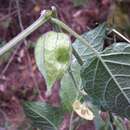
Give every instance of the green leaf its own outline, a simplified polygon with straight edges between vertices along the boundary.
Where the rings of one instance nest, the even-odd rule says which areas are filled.
[[[43,130],[58,130],[58,126],[61,122],[63,118],[63,113],[61,109],[52,107],[50,106],[45,103],[41,102],[28,102],[24,104],[24,110],[26,114],[26,116],[32,120],[32,123],[33,127],[37,128],[41,128]]]
[[[130,45],[126,43],[118,43],[114,44],[109,48],[105,50],[102,54],[100,54],[92,60],[91,64],[87,64],[83,65],[81,72],[81,76],[84,89],[88,94],[88,95],[92,97],[95,104],[101,106],[105,109],[113,112],[123,117],[127,117],[130,118],[130,70]]]
[[[73,81],[70,76],[69,73],[66,73],[61,81],[61,91],[60,92],[61,100],[63,107],[64,110],[70,112],[72,111],[72,105],[75,100],[78,90],[75,88]]]
[[[99,52],[103,50],[103,46],[104,40],[106,36],[105,33],[106,35],[106,24],[104,23],[102,24],[101,24],[94,29],[90,31],[83,34],[82,37],[88,41],[92,46],[93,47],[98,51],[99,51]],[[92,58],[96,55],[94,55],[93,51],[92,51],[83,44],[77,39],[73,44],[73,46],[78,53],[81,57],[83,61],[87,61],[89,62],[91,58]]]
[[[52,31],[45,34],[41,37],[39,39],[36,46],[35,51],[35,56],[37,65],[39,69],[43,75],[46,81],[48,88],[50,89],[56,80],[57,80],[61,79],[64,74],[64,73],[67,69],[70,63],[71,55],[72,51],[71,47],[71,43],[70,39],[66,34],[62,33],[52,32]]]

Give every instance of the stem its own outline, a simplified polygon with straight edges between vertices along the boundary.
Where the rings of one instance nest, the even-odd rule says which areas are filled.
[[[17,45],[19,42],[25,38],[30,34],[37,29],[43,24],[51,17],[52,11],[46,10],[45,14],[41,16],[31,25],[30,26],[20,33],[10,41],[4,46],[1,48],[0,49],[0,57],[2,55],[10,49]]]
[[[128,39],[123,35],[115,29],[112,29],[113,32],[118,35],[122,38],[129,43],[130,43],[130,40]]]
[[[69,130],[73,130],[72,125],[74,115],[74,111],[72,111],[71,114],[69,127]]]
[[[73,74],[71,70],[71,68],[69,68],[68,71],[71,78],[74,84],[75,88],[79,90],[79,88]]]
[[[51,7],[52,11],[52,17],[57,18],[58,20],[58,15],[57,10],[55,6],[53,6]],[[52,22],[51,23],[53,27],[56,32],[62,32],[62,30],[60,26],[55,24]]]
[[[79,54],[78,53],[75,49],[75,48],[72,47],[73,54],[77,60],[78,62],[81,66],[83,65],[83,61]]]
[[[65,24],[61,21],[57,19],[52,17],[51,20],[52,22],[60,26],[67,31],[72,35],[81,41],[86,47],[91,49],[94,53],[96,56],[100,56],[99,55],[98,51],[91,46],[88,41],[78,34]]]
[[[43,97],[41,95],[40,89],[39,91],[38,83],[35,77],[33,70],[32,61],[30,57],[30,53],[29,55],[27,45],[28,43],[26,39],[24,39],[24,42],[23,40],[25,47],[25,51],[27,56],[29,69],[31,77],[35,86],[36,92],[41,96],[39,97]],[[19,4],[20,0],[16,0],[16,4],[18,16],[19,26],[20,24],[21,31],[25,31],[24,30],[21,14],[20,3]]]
[[[80,65],[83,65],[83,62],[80,56],[76,50],[74,50],[76,49],[72,47],[72,50],[75,57]],[[57,11],[55,6],[52,6],[52,17],[58,19],[58,16]],[[58,32],[63,32],[61,28],[62,27],[58,25],[60,24],[56,25],[53,21],[52,24],[54,26],[54,30],[56,30]]]

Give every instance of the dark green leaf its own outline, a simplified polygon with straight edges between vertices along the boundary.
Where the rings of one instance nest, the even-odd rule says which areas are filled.
[[[58,126],[60,123],[63,117],[63,113],[61,109],[52,107],[46,104],[47,103],[39,102],[28,102],[24,104],[24,110],[28,118],[30,118],[32,121],[32,125],[36,128],[40,128],[44,130],[58,130]]]
[[[92,46],[93,47],[98,51],[102,51],[103,49],[103,45],[104,41],[106,34],[105,36],[106,32],[106,24],[104,23],[98,26],[94,29],[90,31],[83,34],[82,37],[86,39]],[[73,44],[73,46],[78,53],[81,57],[83,61],[90,61],[90,59],[94,56],[93,51],[92,51],[83,44],[77,39]]]
[[[118,114],[123,117],[127,117],[130,118],[130,45],[126,43],[116,43],[118,44],[114,44],[103,52],[100,56],[93,58],[93,60],[90,65],[86,64],[82,67],[81,73],[82,81],[84,89],[93,99],[95,103],[96,104],[103,107],[104,108]]]

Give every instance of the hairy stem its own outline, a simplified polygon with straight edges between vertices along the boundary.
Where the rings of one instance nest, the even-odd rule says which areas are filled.
[[[2,55],[10,49],[17,45],[21,40],[25,40],[23,39],[25,38],[30,34],[40,27],[42,25],[51,17],[52,13],[52,11],[49,11],[49,10],[45,12],[45,14],[40,17],[31,25],[23,31],[10,41],[4,46],[1,48],[0,49],[0,57]]]
[[[72,111],[71,114],[69,127],[69,130],[73,130],[72,126],[73,124],[72,125],[74,115],[74,111]]]

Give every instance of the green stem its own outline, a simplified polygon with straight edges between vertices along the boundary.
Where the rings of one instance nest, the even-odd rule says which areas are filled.
[[[78,39],[88,48],[89,48],[94,52],[95,56],[99,56],[99,55],[98,51],[91,46],[88,41],[78,34],[65,24],[61,21],[57,19],[52,17],[51,20],[52,22],[60,26],[67,31],[72,35]]]
[[[20,33],[10,41],[4,46],[1,48],[0,49],[0,57],[2,55],[10,49],[16,46],[19,42],[25,38],[37,29],[42,25],[51,17],[52,13],[52,11],[47,10],[44,15],[39,17],[35,22],[23,31]]]
[[[73,124],[72,125],[74,115],[74,111],[72,111],[71,114],[69,127],[69,130],[73,130],[72,126]]]
[[[83,65],[83,61],[79,54],[78,53],[75,49],[75,48],[72,47],[73,54],[77,60],[78,63],[82,66]]]
[[[52,8],[52,17],[53,17],[58,19],[58,15],[57,10],[55,6],[50,7]],[[56,32],[62,32],[62,30],[60,26],[55,24],[52,22],[51,23],[53,27]]]

